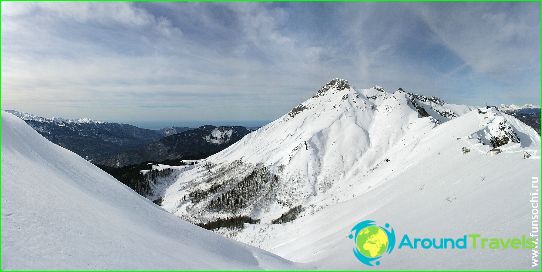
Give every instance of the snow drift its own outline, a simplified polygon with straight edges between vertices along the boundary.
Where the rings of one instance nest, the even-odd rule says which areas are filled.
[[[85,160],[71,152],[49,142],[18,118],[2,111],[3,143],[2,148],[2,269],[265,269],[292,268],[292,263],[264,251],[227,239],[183,221],[157,207]]]

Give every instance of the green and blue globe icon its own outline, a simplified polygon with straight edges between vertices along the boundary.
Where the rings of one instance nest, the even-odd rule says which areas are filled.
[[[369,266],[380,265],[380,260],[384,254],[390,254],[395,246],[395,231],[386,223],[383,227],[376,225],[374,221],[370,220],[366,220],[357,224],[352,228],[348,237],[353,240],[355,245],[353,251],[356,258],[361,262]]]

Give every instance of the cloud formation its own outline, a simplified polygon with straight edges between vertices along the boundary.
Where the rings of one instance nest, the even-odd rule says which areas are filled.
[[[359,89],[379,84],[390,90],[402,88],[429,95],[437,95],[453,103],[481,104],[486,103],[539,103],[539,3],[228,3],[8,3],[2,2],[2,106],[49,116],[83,117],[114,121],[272,120],[286,112],[293,106],[311,96],[315,89],[333,77],[345,77]]]

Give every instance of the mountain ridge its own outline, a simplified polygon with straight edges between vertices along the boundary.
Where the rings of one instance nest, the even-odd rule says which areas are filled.
[[[71,120],[57,117],[49,118],[42,117],[32,114],[10,110],[6,111],[22,119],[42,135],[54,143],[64,147],[80,155],[91,162],[96,161],[100,159],[128,149],[135,148],[144,144],[152,142],[161,138],[161,135],[155,131],[136,127],[128,124],[124,124],[95,121],[88,119]]]
[[[279,213],[270,214],[266,221],[271,221],[299,204],[297,199],[305,199],[325,192],[333,185],[333,181],[347,175],[363,154],[366,161],[363,167],[369,169],[386,158],[379,158],[390,148],[386,141],[397,142],[406,132],[411,131],[411,123],[417,125],[419,129],[429,130],[441,123],[472,110],[466,106],[452,105],[448,107],[442,101],[412,94],[401,90],[391,93],[385,92],[380,86],[359,91],[354,90],[346,80],[334,79],[316,91],[315,95],[293,108],[290,112],[247,136],[228,148],[206,159],[212,172],[223,174],[238,170],[247,181],[233,181],[250,183],[251,175],[258,177],[273,177],[279,173],[292,182],[285,188],[277,189],[277,184],[270,185],[265,182],[259,185],[266,195],[274,195],[278,191],[289,192],[280,197],[270,196],[275,204],[286,203]],[[194,171],[196,175],[185,178],[197,183],[202,181],[200,190],[206,190],[205,174]],[[167,192],[163,204],[165,208],[175,213],[177,198],[168,200]],[[252,211],[242,206],[243,213],[232,212],[231,216],[260,214],[257,204]],[[216,167],[225,161],[233,164],[232,169]],[[199,202],[192,207],[197,210],[212,203]],[[245,194],[232,193],[240,198],[245,198]],[[186,216],[183,205],[181,210],[176,212]],[[399,126],[385,126],[386,122],[390,122]],[[232,185],[221,185],[225,191]],[[210,218],[204,220],[215,220],[210,211]],[[299,184],[298,180],[308,180]],[[235,203],[228,205],[237,208]],[[191,220],[196,218],[182,217]],[[225,174],[227,179],[231,174]],[[256,166],[263,162],[263,166]],[[233,189],[235,191],[246,189]],[[255,199],[250,200],[255,203]]]
[[[136,164],[148,161],[160,162],[168,160],[195,159],[203,159],[224,149],[239,140],[250,132],[247,128],[240,126],[219,126],[205,125],[197,128],[191,129],[167,136],[145,145],[129,150],[124,151],[99,161],[97,163],[116,167]]]
[[[169,127],[158,130],[150,130],[127,124],[96,121],[86,118],[74,120],[57,117],[48,118],[13,110],[6,110],[10,113],[22,119],[49,140],[78,154],[95,164],[113,167],[120,167],[138,164],[148,161],[160,162],[168,160],[193,159],[202,159],[219,151],[248,134],[251,130],[241,126],[220,126],[204,125],[196,128],[180,127]],[[185,147],[180,146],[182,143]]]
[[[404,205],[393,205],[393,212],[387,212],[391,220],[402,213],[411,214],[415,207],[401,202],[400,195],[406,192],[422,192],[430,186],[434,196],[417,194],[416,204],[433,203],[440,206],[455,203],[447,216],[454,218],[469,210],[469,191],[458,186],[477,192],[487,185],[495,194],[508,199],[504,194],[511,191],[510,179],[505,175],[517,177],[528,183],[527,175],[536,174],[539,155],[540,137],[532,128],[493,107],[477,107],[449,104],[437,98],[418,95],[399,89],[391,94],[378,86],[367,89],[356,90],[344,81],[337,80],[327,84],[312,96],[281,117],[186,171],[180,171],[176,180],[163,193],[162,208],[193,223],[213,226],[213,230],[227,236],[274,252],[284,257],[303,262],[314,262],[327,268],[356,269],[355,259],[343,256],[349,242],[345,237],[354,221],[371,216],[378,218],[379,207],[388,207],[388,202],[373,205],[360,216],[356,216],[355,207],[347,203],[365,203],[361,200],[379,192]],[[343,215],[338,207],[348,210],[352,216],[344,215],[341,220],[327,222],[324,214],[334,213]],[[320,235],[322,241],[333,246],[326,247],[303,241],[312,235]],[[479,268],[494,267],[494,261],[485,254]],[[501,208],[506,216],[511,216],[509,208],[493,200],[483,200]],[[226,220],[242,220],[245,224],[235,228],[227,226]],[[431,186],[430,180],[446,179],[447,183],[438,182],[440,188]],[[521,263],[520,255],[515,254],[509,264],[514,265]],[[409,262],[410,267],[421,268],[421,260]],[[328,235],[319,225],[328,225],[333,232]],[[455,171],[451,165],[470,170],[464,173]],[[520,208],[520,200],[510,201],[511,207]],[[472,166],[479,167],[483,177],[476,176]],[[440,228],[446,228],[441,218],[439,222],[430,221]],[[422,208],[425,214],[431,214],[430,205]],[[415,221],[405,221],[405,226],[412,227]],[[392,262],[389,267],[398,267],[399,262]],[[477,203],[485,209],[491,208],[484,203]],[[525,193],[527,186],[515,190]],[[333,262],[333,258],[340,258],[342,263]],[[483,216],[480,209],[475,209],[478,216]],[[517,231],[518,222],[510,231]],[[461,262],[452,267],[462,267]],[[425,164],[431,167],[423,171]],[[449,180],[455,176],[458,181]]]

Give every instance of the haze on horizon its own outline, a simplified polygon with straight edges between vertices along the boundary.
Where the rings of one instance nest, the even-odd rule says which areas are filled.
[[[491,104],[540,104],[539,3],[189,3],[60,3],[2,2],[2,108],[23,111],[45,116],[60,116],[68,118],[88,117],[97,120],[133,123],[213,121],[241,120],[248,122],[275,119],[309,97],[323,84],[335,77],[346,78],[356,89],[380,85],[390,92],[398,88],[426,95],[435,95],[451,103],[476,105]]]

